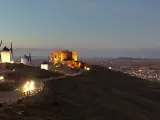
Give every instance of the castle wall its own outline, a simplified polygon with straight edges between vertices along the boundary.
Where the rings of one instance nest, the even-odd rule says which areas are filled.
[[[59,50],[61,51],[52,52],[50,58],[50,62],[52,62],[56,64],[56,63],[60,63],[64,61],[67,61],[72,60],[77,61],[77,53],[75,52],[71,52],[67,50]]]
[[[72,58],[75,62],[76,60],[77,62],[78,58],[77,52],[73,51],[72,54]]]

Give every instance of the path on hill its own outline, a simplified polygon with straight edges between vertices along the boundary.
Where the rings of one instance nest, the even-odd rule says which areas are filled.
[[[15,90],[11,91],[0,91],[0,103],[4,103],[7,99],[8,100],[13,97],[17,97],[21,96],[21,92],[20,91],[16,91]],[[66,77],[68,76],[60,76],[58,77],[51,77],[40,80],[38,80],[42,82],[39,83],[41,88],[42,88],[44,84],[42,83],[49,80],[56,80],[61,79]]]
[[[76,76],[82,74],[82,72],[78,73],[70,74],[67,74],[63,76],[55,77],[51,77],[44,79],[42,79],[42,83],[43,82],[51,80],[56,80],[68,77],[69,76]]]
[[[12,90],[14,91],[8,91],[0,92],[0,104],[5,102],[5,101],[10,99],[12,97],[17,97],[21,96],[21,92],[19,91]],[[52,80],[56,80],[65,78],[69,76],[74,76],[79,75],[83,72],[78,72],[80,73],[67,74],[63,76],[53,77],[51,77],[39,80],[40,81],[42,82],[39,83],[41,88],[44,86],[44,82],[47,81]]]

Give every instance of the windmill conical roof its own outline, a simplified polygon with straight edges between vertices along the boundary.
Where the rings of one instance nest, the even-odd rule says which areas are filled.
[[[1,50],[4,51],[9,51],[11,50],[6,47],[6,46]]]
[[[21,58],[24,59],[25,59],[29,60],[29,56],[25,55]]]

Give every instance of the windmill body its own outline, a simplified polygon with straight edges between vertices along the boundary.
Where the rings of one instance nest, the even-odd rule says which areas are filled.
[[[32,63],[31,57],[31,53],[30,51],[28,56],[25,54],[21,59],[21,63],[27,65],[31,65]]]
[[[11,59],[13,59],[13,55],[12,42],[11,44],[11,48],[10,49],[5,46],[3,47],[5,48],[1,49],[0,53],[1,63],[10,63],[14,60]],[[0,46],[1,48],[2,45],[2,41],[1,39]]]

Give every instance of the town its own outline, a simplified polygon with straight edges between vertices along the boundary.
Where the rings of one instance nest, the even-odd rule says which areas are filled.
[[[141,60],[122,60],[124,61],[120,60],[110,60],[103,62],[100,63],[100,65],[107,67],[110,69],[117,71],[119,71],[126,74],[144,79],[152,81],[160,81],[160,64],[159,60],[152,60],[146,59],[148,60],[143,59]]]

